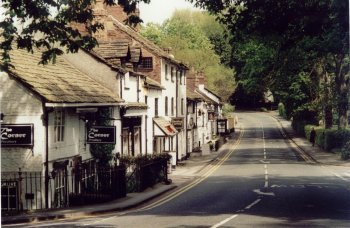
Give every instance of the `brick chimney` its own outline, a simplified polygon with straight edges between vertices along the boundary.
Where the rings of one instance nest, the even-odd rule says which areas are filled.
[[[199,85],[203,85],[207,86],[207,81],[203,71],[197,71],[192,67],[186,75],[186,79],[187,87],[191,90],[193,90],[199,87]]]

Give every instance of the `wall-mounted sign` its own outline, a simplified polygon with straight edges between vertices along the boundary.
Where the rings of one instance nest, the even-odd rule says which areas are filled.
[[[220,134],[225,134],[227,131],[227,119],[218,119],[217,122],[217,132]]]
[[[115,144],[116,142],[116,127],[114,126],[91,126],[87,131],[87,143],[91,144],[95,143],[100,144]]]
[[[184,118],[182,117],[173,117],[171,121],[172,125],[174,126],[176,130],[183,130],[184,126]]]
[[[34,125],[32,124],[1,124],[0,128],[1,130],[1,145],[2,147],[9,146],[33,146],[34,142]]]

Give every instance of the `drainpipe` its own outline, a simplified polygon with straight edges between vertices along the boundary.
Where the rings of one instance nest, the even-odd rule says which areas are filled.
[[[45,107],[45,103],[43,102],[42,101],[43,107],[43,122],[45,130],[45,177],[44,175],[45,181],[45,208],[48,209],[49,207],[49,129],[48,131],[49,123],[49,113],[50,111]]]
[[[145,153],[147,156],[148,145],[147,147],[148,141],[148,131],[147,133],[148,128],[147,130],[148,115],[145,115]]]
[[[178,99],[179,93],[178,89],[179,91],[178,80],[178,71],[176,71],[176,81],[175,79],[176,85],[176,98],[175,100],[176,108],[175,112],[176,110],[176,117],[178,117]],[[179,151],[179,146],[178,139],[179,141],[178,134],[180,133],[176,134],[176,167],[178,163],[177,164],[178,159],[179,155],[178,157]]]
[[[137,76],[137,102],[141,101],[140,100],[140,91],[141,93],[140,86],[140,76]]]

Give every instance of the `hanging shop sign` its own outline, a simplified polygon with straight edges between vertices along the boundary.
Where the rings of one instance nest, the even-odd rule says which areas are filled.
[[[180,131],[183,130],[184,126],[184,118],[182,117],[173,117],[171,120],[172,125],[174,126],[176,130]]]
[[[2,147],[11,146],[33,146],[34,144],[34,125],[32,124],[1,124],[0,128],[1,130],[1,145]]]
[[[116,127],[114,126],[93,126],[89,128],[88,127],[87,136],[87,143],[90,144],[115,144],[116,142]]]

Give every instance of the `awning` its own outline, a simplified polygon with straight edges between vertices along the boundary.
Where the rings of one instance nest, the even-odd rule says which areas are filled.
[[[158,118],[153,118],[154,124],[154,136],[173,136],[177,134],[178,132],[174,126],[168,121],[165,118],[161,117],[156,117]]]

